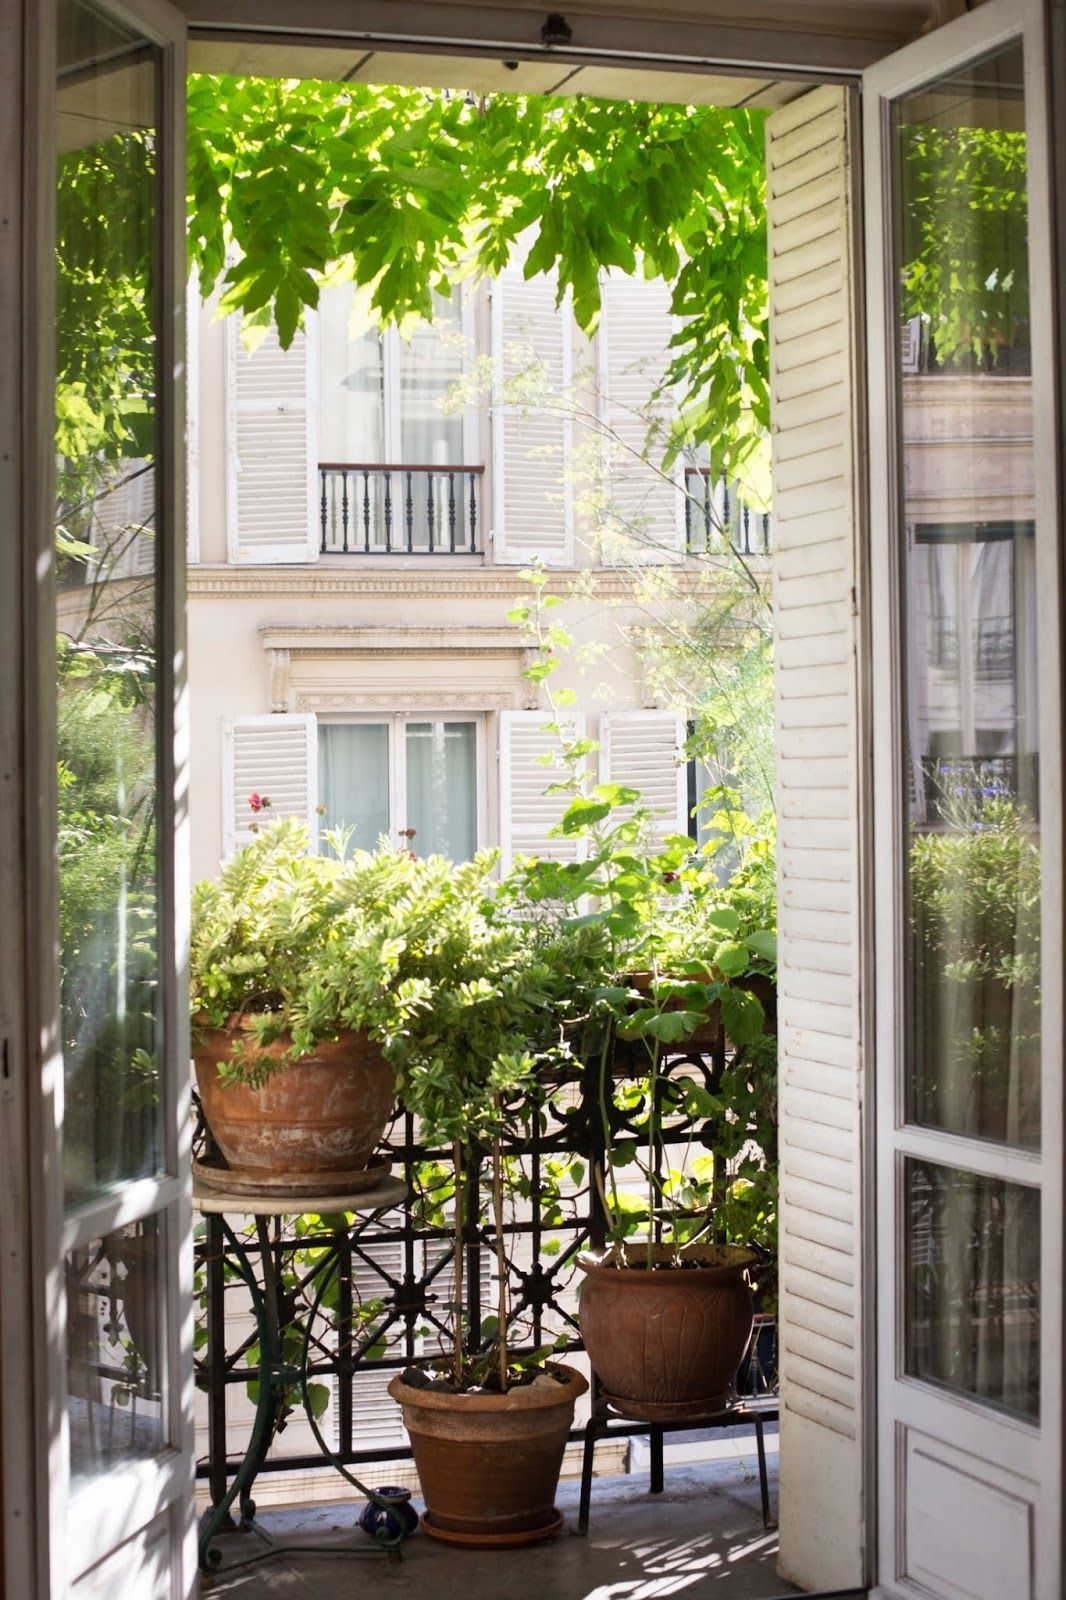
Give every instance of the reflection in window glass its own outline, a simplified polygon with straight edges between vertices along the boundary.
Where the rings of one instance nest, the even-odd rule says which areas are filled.
[[[61,0],[58,13],[59,67],[57,106],[57,383],[56,412],[58,624],[59,860],[62,1037],[66,1082],[64,1157],[68,1199],[74,1203],[159,1167],[157,884],[155,736],[156,592],[156,388],[157,68],[156,49],[74,0]]]
[[[945,1386],[1034,1421],[1039,1416],[1040,1204],[1038,1191],[999,1180],[908,1159],[905,1171],[905,1210],[907,1229],[906,1318],[906,1370],[910,1375]]]
[[[1033,1147],[1040,1141],[1040,895],[1034,478],[1026,198],[1027,164],[1021,47],[1015,46],[903,100],[897,108],[903,515],[900,536],[904,599],[909,956],[908,1115],[915,1122],[963,1135]]]
[[[407,826],[415,830],[414,847],[421,856],[439,854],[457,862],[471,859],[477,850],[476,768],[476,725],[472,722],[432,722],[407,724],[406,731],[407,794]]]
[[[68,1255],[65,1265],[68,1312],[68,1409],[71,1473],[74,1481],[103,1474],[124,1462],[155,1456],[164,1445],[164,1352],[161,1322],[161,1231],[156,1217],[93,1241]]]

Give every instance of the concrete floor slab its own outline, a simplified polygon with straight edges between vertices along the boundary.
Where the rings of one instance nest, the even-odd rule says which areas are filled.
[[[652,1497],[642,1476],[601,1477],[594,1482],[590,1533],[583,1539],[568,1531],[550,1544],[514,1552],[470,1552],[436,1544],[420,1532],[405,1544],[402,1562],[393,1563],[373,1549],[358,1559],[337,1554],[302,1554],[275,1558],[259,1566],[216,1578],[207,1592],[213,1600],[346,1600],[369,1594],[389,1600],[568,1600],[657,1600],[689,1594],[721,1600],[775,1600],[800,1593],[776,1577],[777,1534],[763,1528],[755,1463],[746,1459],[667,1470],[665,1493]],[[333,1547],[370,1545],[355,1523],[361,1505],[265,1512],[261,1523],[275,1539]],[[557,1501],[572,1530],[576,1521],[578,1484],[562,1484]],[[253,1534],[231,1535],[220,1541],[227,1562],[250,1552]]]

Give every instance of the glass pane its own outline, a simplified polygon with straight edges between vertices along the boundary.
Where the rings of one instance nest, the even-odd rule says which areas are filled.
[[[351,842],[357,848],[373,850],[381,836],[390,834],[389,758],[389,730],[386,724],[320,724],[318,732],[319,801],[323,809],[321,830],[352,829]]]
[[[153,47],[74,0],[60,0],[58,11],[56,512],[61,1012],[66,1088],[64,1159],[68,1200],[76,1202],[159,1168],[156,732],[156,408],[157,52]]]
[[[320,304],[320,373],[321,377],[320,452],[322,461],[341,464],[380,464],[385,460],[382,340],[379,331],[360,318],[354,287],[350,283],[324,292]]]
[[[400,458],[404,463],[422,465],[459,465],[463,459],[462,412],[445,410],[446,399],[462,377],[463,355],[459,290],[447,298],[434,294],[434,322],[418,324],[409,341],[400,340],[400,390],[401,424]]]
[[[162,1233],[158,1218],[150,1218],[92,1242],[67,1256],[65,1265],[68,1306],[68,1408],[71,1474],[74,1482],[103,1474],[123,1462],[155,1456],[166,1442],[164,1420],[165,1371],[163,1338],[161,1257]]]
[[[959,1134],[1032,1147],[1039,1143],[1040,1100],[1038,726],[1036,658],[1034,480],[1022,52],[1015,46],[903,100],[897,108],[900,354],[903,514],[899,533],[904,592],[909,978],[907,1114],[912,1121]]]
[[[407,826],[415,830],[414,848],[421,857],[439,854],[459,862],[472,858],[477,848],[476,773],[476,726],[473,722],[431,722],[406,725],[407,784]]]
[[[907,1373],[931,1381],[1033,1420],[1039,1417],[1040,1200],[1038,1191],[999,1180],[908,1159],[905,1171],[905,1203],[908,1234],[905,1319]]]

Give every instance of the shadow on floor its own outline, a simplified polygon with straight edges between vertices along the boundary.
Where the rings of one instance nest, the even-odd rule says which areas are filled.
[[[204,1592],[214,1600],[343,1600],[367,1591],[398,1600],[432,1596],[434,1600],[653,1600],[690,1593],[715,1600],[775,1600],[800,1593],[776,1577],[777,1533],[763,1528],[755,1467],[746,1460],[668,1469],[664,1494],[649,1495],[644,1477],[626,1475],[595,1480],[589,1534],[582,1539],[567,1531],[550,1544],[515,1552],[469,1552],[441,1546],[419,1532],[405,1545],[403,1561],[393,1564],[371,1546],[362,1558],[322,1554],[278,1557],[244,1571],[217,1577]],[[355,1522],[360,1505],[263,1513],[262,1524],[275,1539],[332,1548],[370,1546]],[[225,1562],[251,1553],[254,1534],[233,1534],[220,1541]],[[557,1502],[572,1529],[576,1522],[578,1485],[562,1484]],[[776,1473],[771,1474],[772,1503],[776,1506]]]

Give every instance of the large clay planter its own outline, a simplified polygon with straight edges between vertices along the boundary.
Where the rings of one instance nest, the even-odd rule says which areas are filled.
[[[732,1246],[711,1246],[692,1249],[686,1256],[700,1265],[655,1268],[603,1265],[592,1255],[578,1258],[586,1275],[579,1301],[582,1340],[611,1405],[620,1415],[640,1420],[668,1420],[713,1414],[729,1401],[736,1372],[752,1332],[753,1296],[743,1274],[757,1259],[752,1251]],[[657,1259],[669,1260],[673,1252],[657,1245]],[[634,1258],[644,1247],[632,1246]]]
[[[277,1068],[259,1088],[219,1078],[219,1065],[231,1060],[235,1041],[250,1059],[256,1054],[254,1042],[237,1017],[227,1029],[199,1029],[194,1058],[202,1109],[212,1135],[231,1169],[277,1177],[358,1172],[367,1166],[395,1105],[395,1075],[376,1044],[359,1034],[346,1032],[333,1041],[320,1043],[312,1053]],[[281,1057],[290,1041],[284,1036],[260,1053]]]
[[[565,1447],[573,1419],[575,1402],[589,1388],[586,1379],[572,1368],[557,1366],[554,1371],[566,1379],[563,1383],[548,1375],[503,1394],[461,1394],[411,1387],[398,1375],[389,1383],[389,1393],[401,1406],[427,1508],[423,1523],[426,1532],[442,1540],[474,1548],[511,1547],[532,1544],[560,1530],[563,1520],[553,1506]]]

